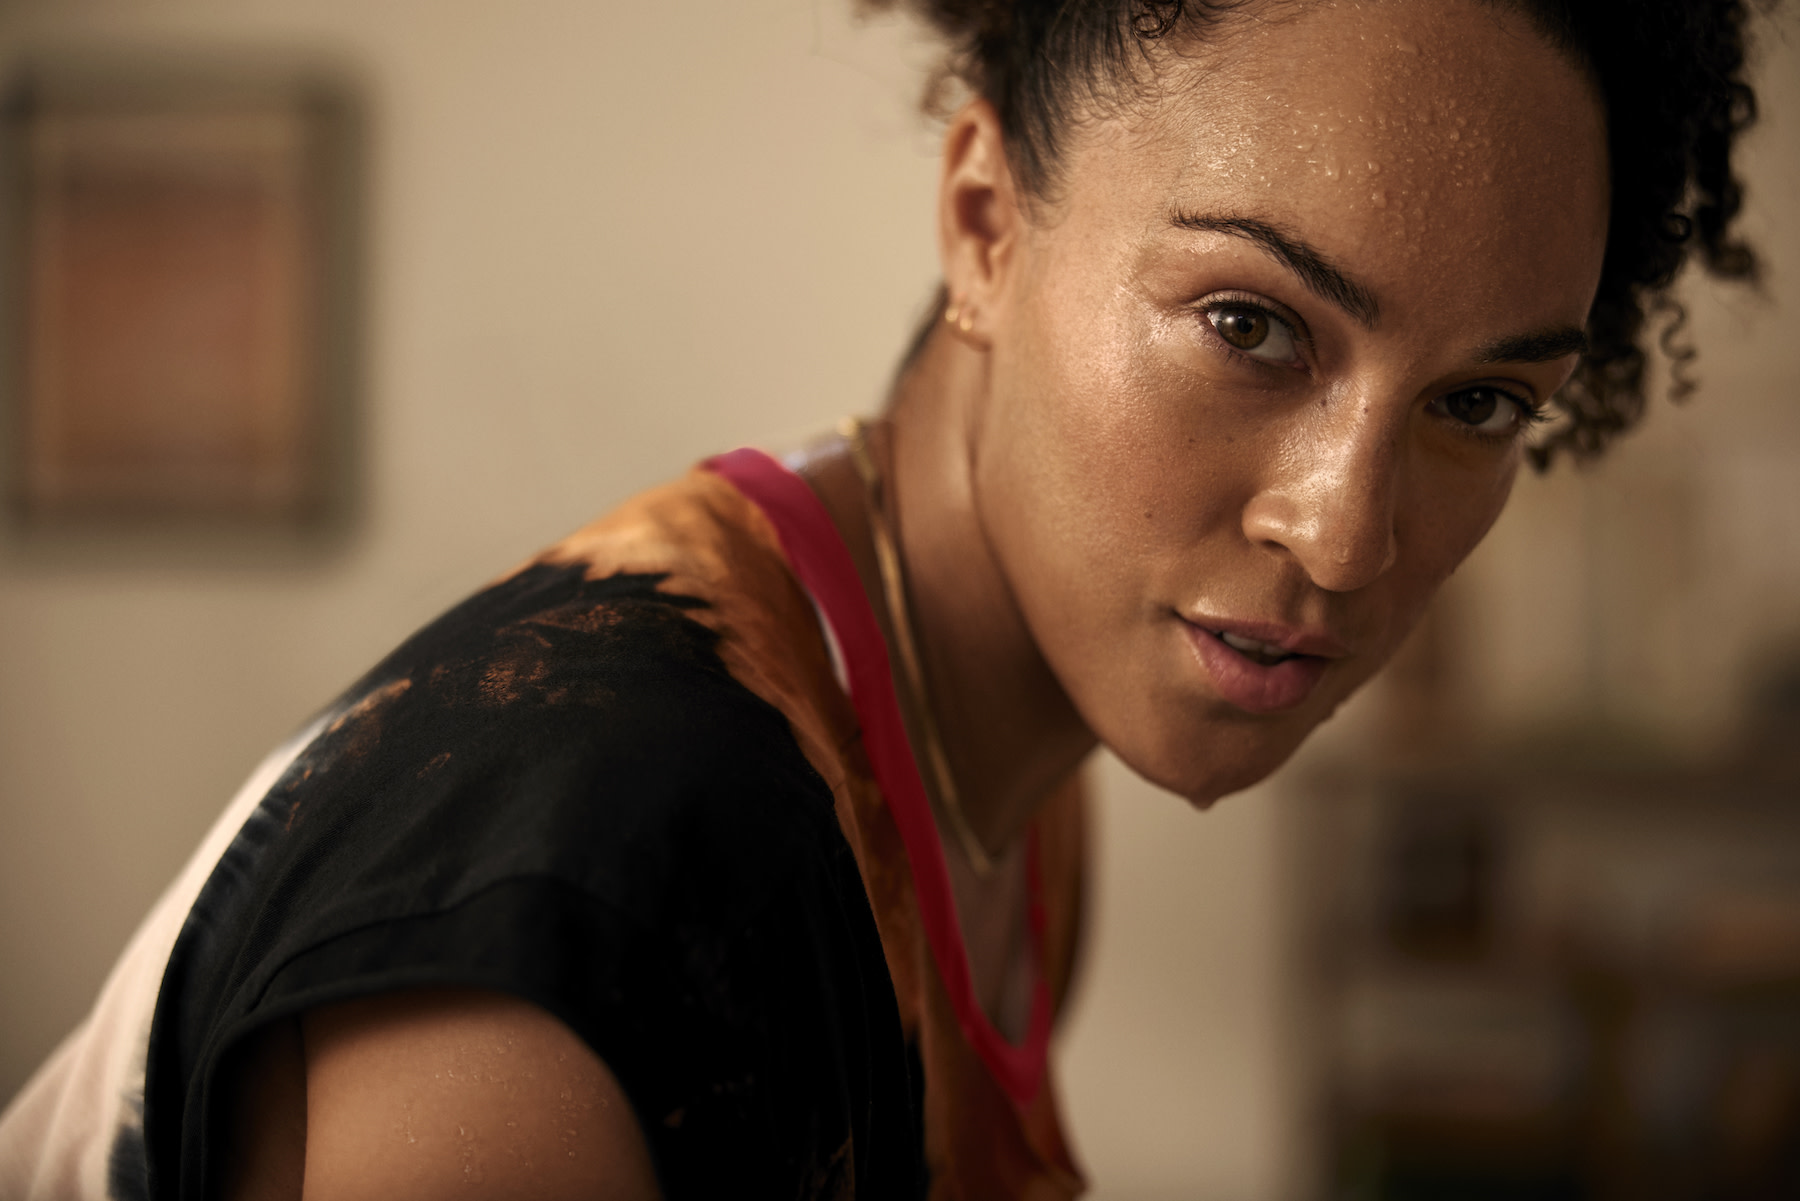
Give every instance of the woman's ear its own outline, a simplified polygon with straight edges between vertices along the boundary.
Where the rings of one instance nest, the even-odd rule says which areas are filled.
[[[986,99],[967,104],[952,118],[945,141],[938,210],[940,262],[955,317],[951,322],[964,340],[985,348],[1002,301],[1024,220],[996,112]]]

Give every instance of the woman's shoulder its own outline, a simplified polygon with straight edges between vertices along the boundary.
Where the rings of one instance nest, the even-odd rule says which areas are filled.
[[[786,713],[741,680],[798,638],[823,660],[816,623],[778,553],[730,488],[699,473],[637,500],[478,592],[414,634],[347,692],[267,792],[196,900],[169,962],[151,1042],[145,1130],[152,1160],[206,1158],[206,1083],[249,1029],[356,997],[421,987],[479,988],[520,998],[556,1016],[618,1073],[658,1143],[723,1144],[756,1127],[731,1116],[747,1106],[824,1131],[848,1119],[812,1114],[817,1082],[850,1075],[900,1105],[909,1097],[879,940],[830,789],[802,751]],[[823,1037],[841,1004],[896,1038],[876,1055]]]
[[[424,1199],[474,1187],[487,1197],[657,1197],[658,1191],[648,1146],[619,1081],[586,1044],[547,1012],[514,996],[440,988],[389,994],[322,1007],[299,1020],[271,1023],[252,1039],[227,1078],[231,1133],[220,1193],[227,1201],[302,1197]]]
[[[261,954],[276,960],[373,926],[469,909],[503,888],[572,896],[648,928],[661,927],[678,908],[716,902],[723,913],[752,914],[765,891],[789,889],[805,861],[841,846],[830,790],[801,753],[786,715],[739,681],[723,645],[747,640],[720,612],[757,606],[763,585],[738,578],[763,552],[701,472],[644,496],[468,597],[405,640],[342,696],[260,799],[196,901],[176,953],[224,963],[213,944],[252,936],[244,914],[260,913]]]

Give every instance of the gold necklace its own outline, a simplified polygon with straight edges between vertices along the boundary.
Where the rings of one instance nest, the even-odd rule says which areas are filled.
[[[959,844],[978,877],[986,879],[994,872],[994,861],[974,831],[960,803],[960,799],[923,682],[923,674],[906,599],[902,563],[884,511],[881,475],[867,444],[865,424],[858,418],[847,418],[839,425],[852,461],[865,489],[868,530],[872,541],[898,659],[908,687],[916,702],[917,723],[926,761],[941,805]]]

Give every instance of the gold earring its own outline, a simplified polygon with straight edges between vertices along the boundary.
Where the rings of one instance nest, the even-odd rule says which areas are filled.
[[[952,299],[945,311],[944,318],[947,324],[965,334],[973,329],[973,314],[962,298],[959,296]]]

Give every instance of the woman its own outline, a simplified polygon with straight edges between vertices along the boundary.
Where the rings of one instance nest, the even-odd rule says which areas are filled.
[[[89,1022],[42,1071],[0,1125],[0,1191],[34,1196],[295,1197],[1074,1196],[1082,1185],[1058,1122],[1045,1045],[1074,961],[1081,884],[1080,762],[1097,743],[1200,806],[1266,776],[1391,654],[1433,593],[1497,518],[1523,456],[1594,452],[1641,408],[1640,331],[1691,247],[1719,274],[1748,277],[1754,262],[1728,234],[1738,203],[1728,153],[1753,104],[1741,81],[1741,5],[1477,0],[959,3],[919,4],[953,44],[953,70],[973,94],[947,126],[938,212],[945,294],[901,371],[887,412],[782,464],[751,450],[725,455],[578,533],[420,631],[254,776],[122,961]]]

